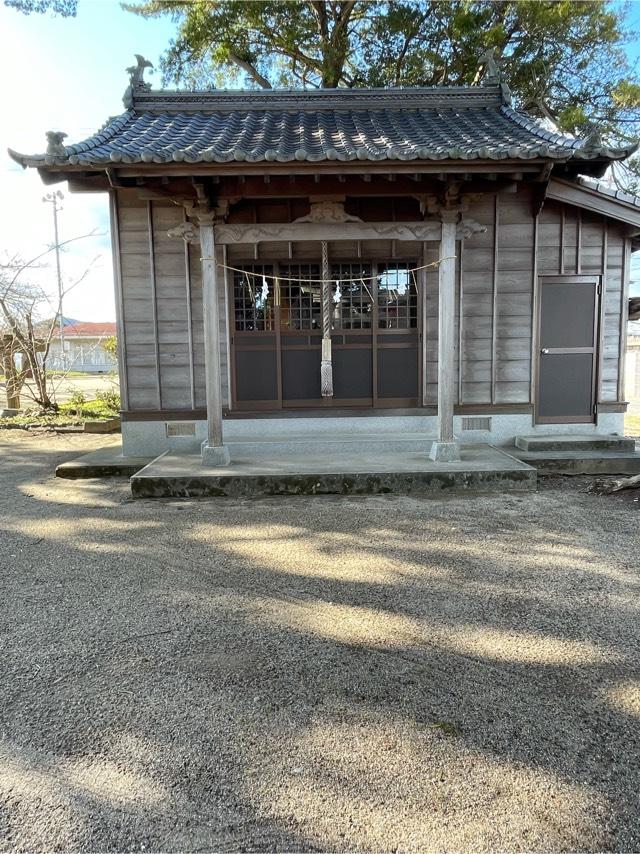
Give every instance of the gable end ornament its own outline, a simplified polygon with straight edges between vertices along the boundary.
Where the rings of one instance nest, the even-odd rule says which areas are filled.
[[[46,131],[47,146],[45,156],[45,163],[52,163],[59,158],[67,158],[67,153],[63,141],[67,137],[66,133],[58,131]]]
[[[362,222],[361,218],[347,213],[344,208],[344,202],[336,201],[322,200],[324,201],[310,202],[310,213],[293,221],[295,223],[333,223]]]
[[[510,88],[505,81],[499,59],[496,56],[496,50],[493,46],[485,49],[479,58],[479,68],[473,83],[481,83],[482,86],[496,86],[500,87],[501,99],[504,104],[510,105],[512,100]]]
[[[220,200],[213,208],[208,205],[195,203],[191,201],[183,203],[186,219],[183,223],[171,228],[167,232],[167,236],[171,238],[181,238],[188,244],[197,244],[201,242],[199,225],[190,219],[197,219],[201,225],[212,225],[224,223],[229,210],[229,200]]]
[[[487,232],[487,226],[483,225],[472,219],[466,218],[468,219],[462,219],[457,225],[456,233],[457,239],[464,240],[476,234]]]
[[[123,103],[126,109],[132,109],[134,106],[134,96],[137,94],[146,93],[151,91],[151,85],[144,81],[144,75],[145,69],[154,67],[152,63],[139,54],[135,54],[136,64],[125,69],[129,75],[129,84],[123,96]]]
[[[186,221],[168,230],[167,235],[171,238],[181,238],[188,244],[200,244],[200,229],[196,224],[189,221]]]

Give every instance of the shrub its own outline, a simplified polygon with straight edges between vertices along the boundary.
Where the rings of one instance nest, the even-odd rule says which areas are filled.
[[[116,390],[110,389],[102,391],[96,393],[96,400],[103,404],[105,408],[109,410],[112,414],[117,415],[119,412],[121,404],[120,396]]]
[[[83,408],[86,403],[86,397],[83,392],[75,388],[72,392],[71,398],[68,403],[64,406],[69,412],[73,412],[80,417],[83,413]]]

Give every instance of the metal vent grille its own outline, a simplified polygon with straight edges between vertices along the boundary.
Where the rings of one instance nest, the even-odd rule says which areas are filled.
[[[491,417],[463,417],[461,427],[462,431],[490,431],[491,427]]]
[[[195,422],[165,422],[166,434],[167,437],[182,437],[195,436]]]

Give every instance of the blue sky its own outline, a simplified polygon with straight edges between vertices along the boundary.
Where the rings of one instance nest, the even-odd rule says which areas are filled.
[[[102,125],[109,116],[123,112],[122,95],[129,81],[125,69],[134,62],[133,53],[142,53],[156,65],[175,28],[168,19],[144,20],[122,10],[119,3],[108,0],[80,0],[77,17],[65,19],[48,15],[24,15],[0,4],[0,31],[3,45],[0,54],[0,77],[3,81],[3,121],[0,127],[0,191],[5,202],[0,217],[1,251],[20,252],[26,257],[33,257],[52,241],[52,208],[41,201],[43,194],[52,188],[43,186],[35,170],[24,170],[5,155],[7,147],[30,153],[44,151],[46,130],[64,130],[70,143],[84,139]],[[114,311],[107,196],[70,194],[60,185],[65,197],[60,218],[61,240],[96,229],[105,235],[75,244],[63,254],[63,270],[69,282],[75,281],[97,256],[88,277],[69,294],[64,306],[65,315],[83,320],[113,320]],[[52,270],[40,272],[38,278],[49,291],[53,290]],[[158,71],[149,77],[155,86],[161,85]]]
[[[125,68],[133,63],[133,53],[141,53],[156,65],[175,28],[169,19],[142,19],[124,11],[114,0],[79,0],[77,17],[64,19],[48,15],[23,15],[0,4],[0,32],[3,38],[0,53],[0,77],[3,81],[3,121],[0,127],[0,190],[4,202],[0,209],[0,251],[20,252],[26,257],[33,257],[52,241],[51,208],[40,200],[46,191],[35,170],[24,171],[4,154],[7,147],[30,153],[44,151],[46,130],[65,130],[71,143],[85,138],[103,124],[107,117],[122,112],[122,96],[128,81]],[[65,185],[59,185],[65,194],[60,220],[62,240],[96,229],[104,234],[73,245],[63,256],[63,270],[68,280],[75,281],[95,258],[88,277],[66,297],[65,315],[83,320],[114,320],[113,290],[106,195],[65,193]],[[629,5],[630,24],[640,30],[640,0],[635,0]],[[55,291],[52,270],[42,271],[36,277],[51,292]],[[629,46],[630,55],[640,60],[640,42]],[[161,84],[158,71],[148,77],[156,88]],[[640,253],[637,253],[636,276],[640,280]],[[640,281],[634,288],[640,295]]]

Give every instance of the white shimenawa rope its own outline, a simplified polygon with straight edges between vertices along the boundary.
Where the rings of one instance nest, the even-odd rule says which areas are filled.
[[[379,275],[365,277],[359,276],[352,278],[331,279],[328,256],[328,246],[326,241],[321,241],[322,255],[322,279],[305,278],[303,283],[322,284],[322,320],[323,330],[321,364],[321,397],[328,399],[333,397],[333,377],[331,337],[331,316],[333,296],[332,288],[335,283],[337,294],[340,294],[340,284],[361,283],[377,280]],[[247,282],[254,301],[255,296],[248,277],[253,276],[261,279],[261,296],[264,301],[268,293],[268,280],[300,283],[300,278],[290,277],[251,271],[216,262],[218,267],[234,272],[240,273],[247,277]],[[453,260],[457,256],[447,256],[436,261],[405,270],[407,276],[426,269],[437,267],[445,260]],[[201,257],[200,261],[215,261],[215,259]]]
[[[223,264],[218,262],[216,265],[222,269],[268,280],[299,283],[302,281],[305,283],[322,284],[328,283],[332,285],[335,284],[335,278],[331,279],[328,272],[326,278],[305,278],[302,280],[298,277],[287,277],[280,275],[270,274],[266,274],[262,272],[256,272]],[[455,260],[456,256],[448,256],[437,260],[437,261],[404,270],[408,274],[415,273],[427,269],[438,267],[443,261],[450,260]],[[360,276],[356,276],[352,278],[341,278],[339,281],[344,284],[373,281],[379,279],[379,274],[366,277]],[[202,257],[200,261],[210,261],[216,259],[212,259]]]

